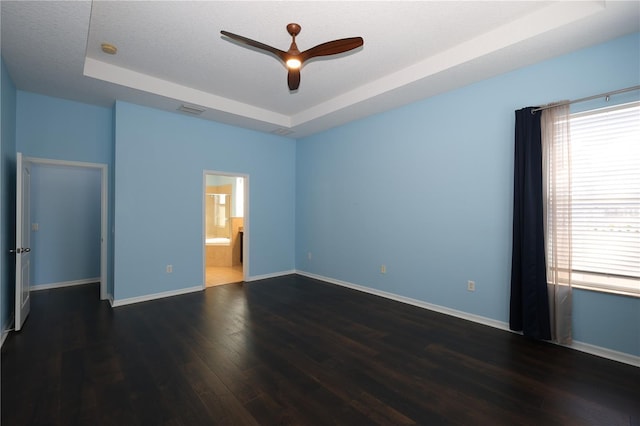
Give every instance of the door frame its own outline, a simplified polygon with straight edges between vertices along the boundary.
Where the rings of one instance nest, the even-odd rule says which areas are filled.
[[[108,243],[109,241],[108,234],[108,165],[101,163],[95,163],[75,161],[60,160],[32,157],[24,157],[34,165],[43,165],[97,169],[101,172],[101,228],[100,269],[100,300],[108,300],[107,288],[108,270]]]
[[[249,274],[250,256],[250,252],[249,248],[250,244],[250,230],[249,205],[250,199],[249,195],[250,183],[249,175],[242,173],[225,172],[212,170],[203,170],[201,198],[202,206],[202,228],[201,239],[202,261],[202,290],[206,289],[206,208],[205,201],[207,184],[206,179],[207,175],[216,175],[232,177],[240,177],[244,179],[244,184],[243,233],[243,248],[242,253],[243,279],[246,283]]]

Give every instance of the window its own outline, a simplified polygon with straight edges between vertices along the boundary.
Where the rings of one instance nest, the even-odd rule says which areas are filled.
[[[206,243],[212,245],[229,245],[231,236],[230,207],[230,195],[226,193],[211,192],[207,192],[205,199],[205,217]],[[212,189],[219,187],[207,187]]]
[[[613,107],[570,115],[571,160],[572,244],[572,286],[581,287],[640,296],[640,101]]]

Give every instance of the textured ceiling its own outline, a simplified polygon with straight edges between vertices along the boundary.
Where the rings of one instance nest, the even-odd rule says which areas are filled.
[[[640,30],[640,2],[492,2],[424,1],[410,2],[214,1],[82,1],[56,2],[2,1],[2,55],[18,89],[108,106],[118,99],[173,111],[183,102],[207,108],[201,117],[268,132],[280,129],[299,137],[436,94],[586,46]],[[271,55],[228,41],[219,34],[223,29],[287,51],[291,40],[285,28],[288,22],[298,22],[303,28],[296,40],[301,51],[333,39],[360,36],[364,38],[364,47],[341,55],[311,60],[302,67],[300,89],[292,93],[287,89],[285,66]],[[99,48],[104,41],[118,46],[118,55],[105,55]]]

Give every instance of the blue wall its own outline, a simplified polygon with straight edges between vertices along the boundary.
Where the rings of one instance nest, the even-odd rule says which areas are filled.
[[[257,276],[294,270],[295,172],[295,140],[243,129],[121,102],[116,103],[115,165],[115,234],[114,295],[116,300],[203,285],[203,171],[210,170],[249,176],[249,276]],[[164,267],[169,264],[173,265],[173,274],[167,274]]]
[[[640,84],[640,34],[636,34],[550,60],[299,140],[297,146],[296,231],[296,267],[300,270],[408,297],[504,322],[508,321],[512,223],[514,109],[564,99],[573,99]],[[640,299],[575,290],[574,327],[576,340],[640,356]],[[467,280],[476,280],[476,292],[466,291]],[[387,274],[379,274],[382,263],[387,266]]]
[[[32,261],[31,286],[100,278],[101,216],[101,174],[100,169],[62,166],[43,164],[33,164],[31,171],[31,223],[38,223],[38,230],[31,233]]]
[[[108,165],[108,173],[112,178],[113,170],[114,134],[114,108],[106,108],[18,90],[17,97],[17,150],[27,156],[56,160],[73,161],[104,164]],[[108,232],[107,239],[108,252],[107,267],[107,293],[113,295],[113,234]],[[108,194],[110,211],[108,215],[108,230],[113,229],[113,211],[114,190],[113,185],[108,185]],[[53,241],[42,241],[39,235],[39,243],[49,246],[56,243]],[[64,263],[73,263],[73,256],[69,253]],[[45,280],[49,283],[58,281]]]
[[[113,113],[112,109],[22,91],[18,91],[17,100],[17,150],[27,156],[60,160],[89,162],[94,163],[111,164],[111,153],[113,142]]]
[[[4,60],[0,58],[0,95],[1,99],[0,114],[0,244],[0,294],[0,333],[8,326],[13,314],[15,282],[15,257],[8,255],[8,251],[15,246],[15,217],[16,181],[15,177],[16,173],[16,88],[6,68]]]
[[[2,217],[2,245],[13,246],[13,214],[7,211],[15,202],[15,145],[28,156],[109,164],[110,178],[110,245],[110,292],[117,300],[202,285],[202,231],[203,170],[250,175],[250,277],[297,269],[378,289],[505,322],[508,318],[512,210],[514,109],[561,99],[571,99],[640,84],[639,33],[503,75],[300,140],[292,140],[120,102],[112,108],[102,108],[16,90],[2,65]],[[574,337],[579,341],[640,356],[640,299],[576,290],[574,301]],[[13,269],[1,262],[2,321],[13,311]],[[475,280],[478,288],[473,294],[465,290],[467,280]],[[174,265],[174,274],[165,274],[166,264]],[[388,267],[385,276],[378,273],[381,263]],[[613,98],[614,102],[629,100],[629,96]]]

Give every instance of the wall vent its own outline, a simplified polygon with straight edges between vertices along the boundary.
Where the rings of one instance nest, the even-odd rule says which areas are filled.
[[[282,136],[286,136],[291,134],[295,132],[291,130],[284,128],[278,128],[274,130],[270,133]]]
[[[183,104],[176,110],[180,111],[193,115],[201,115],[206,109],[202,107],[197,106],[193,105]]]

